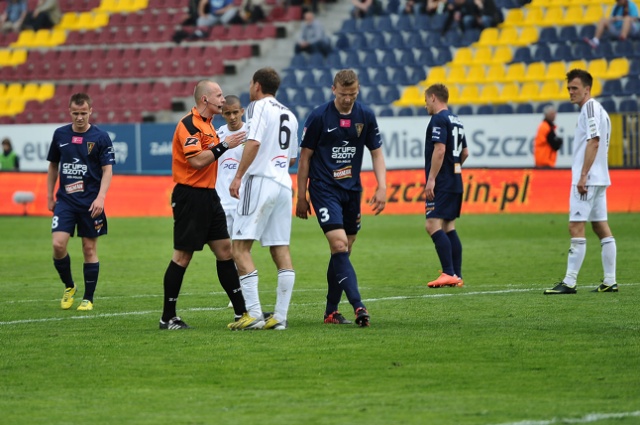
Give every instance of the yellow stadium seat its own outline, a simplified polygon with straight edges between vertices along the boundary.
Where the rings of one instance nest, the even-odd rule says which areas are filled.
[[[20,32],[17,40],[13,43],[11,43],[10,47],[32,47],[34,39],[36,35],[36,32],[32,30],[24,30]]]
[[[4,96],[5,91],[6,93],[6,84],[0,82],[0,98],[1,100]]]
[[[555,0],[532,0],[529,4],[530,7],[545,7],[553,6],[555,2]]]
[[[491,63],[493,54],[493,48],[486,46],[476,47],[474,51],[473,58],[473,64],[485,65]]]
[[[528,6],[530,7],[526,7],[526,13],[523,21],[521,25],[524,26],[541,26],[544,21],[544,13],[545,9],[542,7]]]
[[[467,104],[474,104],[481,102],[479,86],[475,84],[464,84],[460,93],[460,102]]]
[[[460,47],[455,51],[452,63],[458,65],[470,65],[473,61],[473,50],[469,47]]]
[[[515,40],[512,41],[512,44],[519,46],[527,46],[533,44],[538,41],[539,36],[537,27],[529,26],[523,28],[520,32],[519,37]]]
[[[60,22],[57,27],[58,28],[66,30],[76,30],[77,28],[78,14],[74,12],[68,12],[63,14]]]
[[[4,97],[9,98],[21,98],[22,96],[23,89],[23,85],[20,83],[9,83],[7,86]]]
[[[409,106],[416,106],[423,105],[425,101],[424,98],[424,92],[417,86],[407,86],[404,90],[399,100],[392,102],[394,106],[402,107]]]
[[[524,21],[525,13],[524,8],[511,8],[513,9],[508,9],[505,18],[504,22],[502,23],[503,29],[506,27],[517,27],[521,26]]]
[[[26,62],[27,60],[27,50],[23,49],[14,49],[11,54],[10,65],[13,66],[22,64]]]
[[[485,81],[488,83],[502,83],[505,79],[505,66],[502,64],[492,64],[487,68],[485,75]]]
[[[38,93],[36,98],[41,102],[48,100],[53,98],[55,94],[55,85],[52,83],[44,83],[40,84]]]
[[[39,91],[39,86],[37,83],[29,82],[31,83],[26,83],[23,87],[23,88],[21,96],[25,101],[29,100],[33,100],[36,99]]]
[[[7,115],[12,116],[14,116],[24,112],[25,108],[25,101],[22,99],[9,99],[7,114]]]
[[[467,72],[465,82],[473,84],[483,84],[485,81],[485,65],[475,64],[477,65],[472,65],[467,68]]]
[[[584,15],[581,22],[584,24],[594,24],[596,23],[605,16],[603,7],[601,3],[599,4],[592,4],[588,6]]]
[[[539,83],[531,81],[523,83],[520,89],[518,96],[518,102],[530,102],[539,100],[540,87]]]
[[[508,83],[503,85],[500,91],[499,99],[495,103],[509,103],[518,101],[518,96],[520,88],[518,83],[514,82]]]
[[[561,81],[565,79],[566,75],[566,67],[565,62],[561,61],[555,61],[557,62],[552,62],[547,65],[547,69],[545,75],[545,80],[552,80]]]
[[[480,94],[480,102],[482,103],[489,104],[498,103],[500,98],[500,90],[498,84],[486,84],[481,87]]]
[[[493,54],[489,63],[494,64],[503,64],[507,63],[511,61],[513,57],[513,51],[511,47],[506,45],[502,45],[494,48]]]
[[[505,74],[504,81],[507,82],[514,82],[519,83],[523,81],[525,76],[526,66],[524,63],[514,63],[509,65],[508,66]]]
[[[446,83],[446,68],[439,66],[435,67],[431,67],[428,72],[427,77],[421,84],[426,88],[436,83]]]
[[[608,64],[606,60],[602,58],[600,59],[596,59],[589,62],[587,69],[590,74],[595,78],[593,79],[600,78],[604,78],[607,74]]]
[[[584,22],[584,17],[585,11],[583,5],[585,3],[579,4],[574,3],[568,7],[565,12],[564,18],[563,25],[578,25]]]
[[[461,102],[460,91],[458,86],[454,84],[452,84],[447,86],[449,93],[449,102],[447,103],[454,104],[458,104]]]
[[[48,45],[49,47],[53,47],[58,46],[65,43],[66,39],[66,31],[61,29],[52,29],[51,32]]]
[[[564,15],[565,11],[563,7],[555,5],[557,6],[553,6],[547,7],[544,14],[544,18],[541,24],[543,26],[556,26],[561,25],[564,21]]]
[[[0,49],[0,66],[10,66],[11,64],[11,50],[7,49]]]
[[[562,84],[558,81],[552,81],[548,80],[550,81],[545,81],[540,89],[539,96],[538,100],[543,101],[558,101],[567,99],[567,94],[563,90]]]
[[[499,35],[498,39],[496,42],[496,46],[511,46],[514,42],[519,37],[518,28],[514,26],[510,27],[502,28]]]
[[[627,75],[630,67],[629,59],[620,57],[622,58],[614,58],[609,64],[607,70],[606,79],[617,79]]]
[[[540,62],[535,62],[528,65],[524,76],[523,81],[528,82],[539,82],[545,79],[546,67],[546,63]]]
[[[495,45],[498,39],[499,34],[499,30],[494,27],[489,27],[491,28],[486,28],[481,32],[480,36],[479,41],[474,44],[477,46],[491,46]]]
[[[449,67],[446,79],[446,82],[452,84],[460,84],[464,83],[466,78],[467,70],[466,66],[462,65],[453,65]]]
[[[596,78],[594,78],[593,83],[591,90],[591,97],[595,97],[599,96],[602,92],[602,85],[600,79]]]
[[[585,60],[576,60],[569,62],[567,65],[567,71],[569,71],[573,69],[581,69],[586,70],[587,68],[587,64]]]

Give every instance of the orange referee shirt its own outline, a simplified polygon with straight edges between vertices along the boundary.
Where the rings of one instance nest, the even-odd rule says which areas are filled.
[[[551,131],[555,129],[555,125],[552,125],[548,120],[543,120],[539,126],[534,142],[534,151],[535,167],[540,167],[544,168],[549,167],[553,168],[556,165],[557,153],[551,146],[548,141],[548,136]]]
[[[174,182],[193,187],[215,189],[218,166],[217,161],[199,170],[194,168],[189,164],[188,159],[196,156],[221,142],[212,124],[212,118],[203,118],[194,106],[190,113],[179,122],[174,133],[172,144],[172,173]]]

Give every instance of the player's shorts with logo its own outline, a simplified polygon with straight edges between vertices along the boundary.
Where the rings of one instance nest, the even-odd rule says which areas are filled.
[[[588,186],[587,194],[581,195],[578,191],[576,185],[572,185],[570,197],[570,222],[590,222],[607,221],[607,213],[606,186]]]
[[[171,199],[173,212],[174,224],[173,234],[174,242],[174,249],[188,252],[201,251],[207,242],[229,238],[225,214],[215,189],[205,188],[197,188],[181,184],[177,184],[174,188]]]
[[[322,230],[326,233],[332,230],[339,229],[344,229],[347,235],[356,235],[361,227],[361,191],[347,191],[319,180],[310,179],[309,184],[309,193],[311,202]]]
[[[88,208],[73,207],[63,200],[58,200],[54,208],[54,214],[52,220],[52,232],[65,232],[73,236],[77,225],[78,237],[95,238],[107,234],[107,219],[104,210],[98,217],[92,218]]]
[[[460,215],[462,202],[462,193],[458,193],[442,191],[435,191],[435,198],[431,201],[426,201],[425,206],[425,216],[427,219],[432,218],[436,218],[446,220],[453,220],[461,216]]]
[[[268,178],[257,176],[248,176],[242,183],[240,190],[240,198],[234,218],[232,240],[259,240],[262,246],[282,246],[290,244],[292,217],[292,190]]]

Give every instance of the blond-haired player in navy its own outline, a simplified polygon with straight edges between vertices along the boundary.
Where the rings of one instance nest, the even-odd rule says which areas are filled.
[[[461,168],[468,155],[467,143],[462,123],[458,117],[450,112],[447,105],[449,96],[447,87],[442,84],[433,84],[425,90],[426,109],[432,116],[426,130],[425,144],[426,202],[425,206],[426,228],[435,246],[442,268],[441,276],[428,283],[428,287],[463,286],[461,267],[462,263],[462,246],[455,228],[455,220],[460,216],[463,188]]]
[[[343,290],[355,312],[355,322],[362,327],[369,326],[370,316],[360,296],[356,274],[349,257],[360,227],[362,186],[360,176],[365,147],[370,150],[374,172],[378,186],[370,202],[376,215],[384,210],[386,199],[386,169],[377,121],[372,110],[356,101],[359,90],[358,75],[352,70],[340,70],[335,76],[332,89],[335,99],[314,109],[307,119],[302,139],[298,173],[298,196],[295,215],[306,220],[310,211],[310,204],[307,198],[307,189],[319,223],[329,243],[331,254],[327,272],[328,291],[324,322],[336,324],[351,324],[337,311]]]
[[[86,93],[78,93],[71,96],[69,106],[72,123],[55,129],[47,158],[49,162],[47,181],[47,199],[49,211],[53,211],[52,228],[53,262],[65,287],[61,305],[62,310],[72,308],[76,288],[71,271],[71,261],[66,247],[77,226],[78,236],[82,238],[82,248],[84,259],[83,267],[85,286],[84,298],[77,310],[88,311],[93,309],[93,299],[99,275],[99,262],[97,252],[97,238],[107,234],[107,220],[104,210],[105,198],[112,179],[112,168],[115,163],[115,157],[111,139],[108,134],[89,122],[92,111],[92,100]],[[59,176],[59,187],[54,199],[54,190]]]

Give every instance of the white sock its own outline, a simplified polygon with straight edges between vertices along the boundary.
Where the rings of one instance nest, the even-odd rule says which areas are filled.
[[[251,317],[259,319],[263,317],[258,291],[258,271],[254,270],[253,272],[239,277],[243,295],[248,313]]]
[[[600,44],[599,39],[595,37],[593,39],[592,37],[592,41],[597,47]]]
[[[601,239],[601,250],[602,262],[604,273],[604,284],[610,286],[616,283],[616,255],[617,251],[615,239],[612,237],[608,237]]]
[[[586,238],[571,238],[571,243],[568,256],[567,265],[567,270],[566,275],[563,281],[567,286],[575,287],[577,279],[577,277],[586,254]]]
[[[278,270],[277,287],[277,295],[274,314],[275,319],[280,322],[284,322],[287,318],[291,298],[295,280],[295,274],[294,270],[284,269]]]

